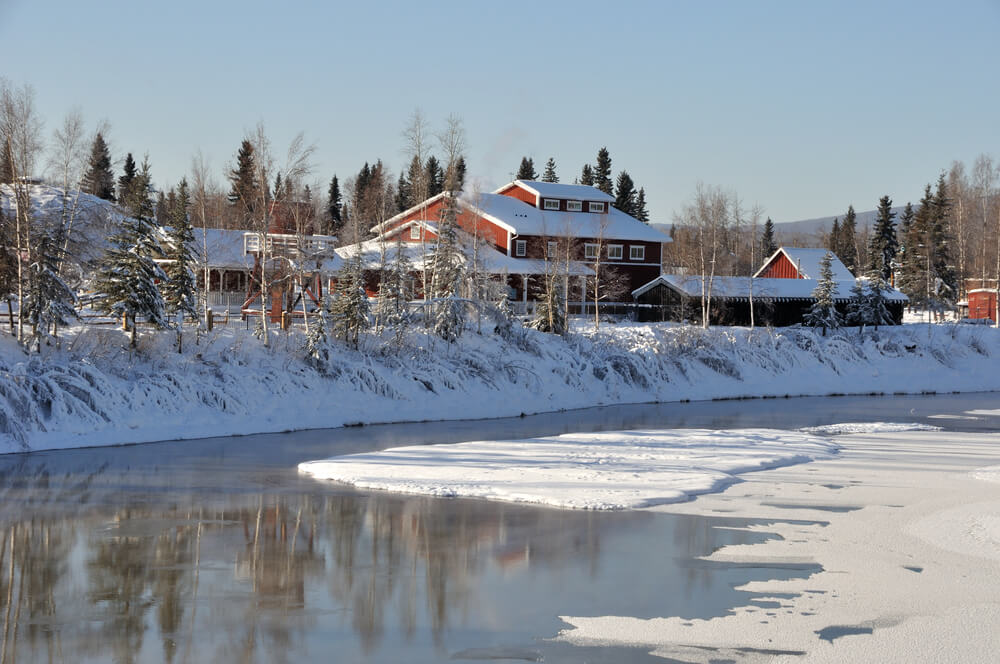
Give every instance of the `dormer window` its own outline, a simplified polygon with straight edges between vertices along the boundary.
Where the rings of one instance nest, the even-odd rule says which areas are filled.
[[[581,201],[576,201],[570,200],[566,202],[566,207],[567,211],[573,212],[577,212],[582,211],[583,205]]]
[[[560,210],[560,199],[551,199],[547,198],[543,200],[543,209],[548,210]]]
[[[606,212],[606,204],[603,202],[588,202],[588,208],[589,212],[594,213],[602,213]]]

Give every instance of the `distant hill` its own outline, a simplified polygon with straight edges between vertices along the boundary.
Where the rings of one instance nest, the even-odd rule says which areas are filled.
[[[818,239],[832,228],[834,219],[843,220],[844,213],[837,215],[803,220],[775,223],[775,231],[784,236],[791,235],[812,236]],[[856,211],[856,225],[859,232],[870,230],[877,218],[877,210]],[[904,208],[903,206],[891,208],[898,219]]]

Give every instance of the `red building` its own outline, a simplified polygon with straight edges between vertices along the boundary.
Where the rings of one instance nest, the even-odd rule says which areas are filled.
[[[984,288],[970,290],[968,293],[968,317],[972,319],[989,319],[996,323],[997,289]]]
[[[765,261],[763,265],[752,277],[757,278],[810,279],[816,280],[820,279],[820,263],[827,253],[831,253],[833,259],[831,263],[834,281],[853,281],[855,277],[838,258],[826,249],[818,248],[803,248],[781,247]]]
[[[492,193],[462,194],[457,200],[459,208],[457,223],[467,234],[476,236],[502,255],[514,260],[510,274],[520,274],[523,278],[510,281],[519,299],[527,299],[532,289],[530,276],[543,274],[546,260],[569,256],[575,262],[592,270],[598,263],[605,274],[618,272],[622,286],[621,300],[625,300],[629,292],[659,275],[661,271],[661,248],[670,238],[648,225],[613,207],[614,198],[591,186],[515,180]],[[449,194],[441,193],[403,212],[372,229],[380,240],[425,243],[437,241],[436,228]]]

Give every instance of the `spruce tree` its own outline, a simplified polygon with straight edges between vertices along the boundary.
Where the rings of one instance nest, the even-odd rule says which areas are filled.
[[[940,308],[952,308],[957,297],[958,291],[958,278],[951,251],[951,238],[949,234],[951,201],[948,194],[946,181],[942,172],[939,178],[935,195],[933,199],[932,216],[932,222],[930,228],[930,243],[934,251],[934,272],[937,297],[937,303]]]
[[[900,290],[909,297],[911,307],[923,301],[924,290],[923,285],[922,270],[923,262],[921,258],[923,251],[923,241],[917,225],[917,219],[912,204],[908,202],[900,216],[900,224],[897,231],[899,251],[898,258],[900,266],[898,276],[897,285]]]
[[[773,255],[778,249],[774,232],[774,222],[768,217],[765,222],[762,234],[760,248],[760,255],[763,260]]]
[[[856,239],[856,214],[854,210],[853,205],[849,205],[848,211],[845,215],[840,227],[840,236],[838,242],[838,248],[837,255],[852,274],[858,274],[860,269],[857,252]]]
[[[394,345],[401,346],[411,322],[409,303],[413,297],[411,285],[411,275],[414,269],[407,253],[405,244],[402,240],[402,234],[397,234],[387,271],[380,285],[377,315],[382,324],[392,335]]]
[[[369,322],[370,308],[364,285],[364,275],[361,251],[356,251],[344,263],[337,277],[336,296],[330,306],[334,333],[354,348],[358,348],[361,330],[367,329]]]
[[[580,179],[580,184],[588,186],[594,186],[595,182],[593,170],[589,164],[585,164],[582,168]]]
[[[96,302],[99,309],[107,314],[124,318],[125,324],[130,333],[130,346],[134,348],[136,343],[136,322],[138,317],[143,317],[156,326],[161,328],[167,326],[162,295],[156,282],[166,280],[167,276],[153,258],[162,254],[156,242],[152,225],[147,217],[129,216],[122,219],[118,232],[110,238],[110,244],[99,264],[94,289],[98,295]]]
[[[63,280],[59,274],[64,234],[61,226],[42,225],[31,232],[32,247],[32,262],[28,267],[27,291],[24,303],[24,316],[31,329],[26,341],[29,352],[40,352],[42,340],[56,334],[57,326],[64,326],[79,318],[74,306],[77,300],[75,293]]]
[[[565,316],[565,295],[561,276],[554,270],[544,276],[544,286],[541,299],[536,302],[535,310],[530,327],[543,332],[562,335],[567,332],[567,322]]]
[[[444,190],[444,184],[445,174],[437,158],[432,155],[426,160],[425,171],[425,181],[427,185],[427,198],[435,196]]]
[[[137,176],[137,168],[131,152],[127,153],[123,169],[123,175],[119,177],[117,187],[117,199],[120,204],[128,210],[131,210],[134,202],[130,198],[134,192],[133,185]]]
[[[460,289],[464,281],[464,256],[460,246],[457,226],[458,202],[454,196],[449,195],[441,211],[438,229],[438,241],[432,255],[431,297],[434,302],[433,327],[435,333],[449,343],[458,339],[464,330],[466,314],[465,303],[461,299]]]
[[[868,272],[878,271],[884,281],[891,284],[895,259],[898,248],[895,229],[895,214],[892,210],[892,202],[889,196],[883,196],[879,202],[876,223],[873,229],[869,245]]]
[[[547,162],[542,176],[541,181],[549,183],[558,183],[559,179],[556,172],[556,165],[554,159],[550,157]]]
[[[612,195],[612,181],[611,177],[612,161],[608,151],[606,147],[602,147],[598,152],[596,163],[593,170],[593,185],[606,194]]]
[[[467,167],[464,156],[459,156],[455,165],[455,181],[454,186],[456,187],[455,192],[459,192],[463,191],[467,172]]]
[[[534,168],[533,159],[527,157],[523,157],[516,175],[515,179],[525,181],[534,181],[538,179],[537,173]]]
[[[893,324],[892,316],[888,309],[886,295],[889,288],[878,272],[873,272],[866,278],[860,278],[856,280],[851,292],[852,298],[849,309],[848,319],[850,324],[859,326],[870,325],[875,326]]]
[[[640,221],[649,224],[649,216],[646,201],[644,188],[640,188],[636,198],[635,213],[633,216]]]
[[[0,184],[11,184],[14,180],[14,166],[12,160],[12,154],[0,135]]]
[[[628,215],[635,217],[636,201],[636,193],[633,181],[626,170],[622,170],[617,177],[616,182],[615,200],[614,207]]]
[[[396,189],[394,198],[395,204],[395,208],[397,213],[405,211],[411,207],[409,203],[412,195],[411,186],[405,172],[401,172],[397,181]]]
[[[182,179],[177,188],[176,201],[170,210],[169,229],[167,233],[167,247],[165,252],[167,281],[162,285],[162,290],[166,311],[170,313],[182,312],[190,318],[197,319],[197,290],[194,269],[197,263],[191,252],[194,241],[194,234],[188,211],[190,200],[189,188],[186,179]]]
[[[228,177],[231,184],[231,188],[227,198],[231,206],[237,210],[238,220],[242,228],[249,228],[258,202],[261,184],[257,179],[254,147],[249,139],[244,139],[238,151],[236,167],[229,172]]]
[[[98,132],[92,145],[88,166],[83,178],[81,188],[84,193],[90,194],[102,199],[116,202],[114,190],[114,179],[108,147],[101,133]]]
[[[804,324],[813,327],[822,327],[824,337],[827,329],[835,329],[840,327],[842,322],[841,316],[837,310],[835,305],[836,283],[833,277],[832,263],[833,257],[831,252],[827,252],[820,262],[820,275],[817,284],[812,293],[815,302],[804,317]]]
[[[834,218],[830,232],[827,237],[827,249],[836,256],[840,257],[840,246],[841,232],[838,218]]]
[[[341,212],[342,196],[340,190],[338,178],[335,174],[331,180],[328,191],[328,195],[326,211],[326,224],[324,230],[324,234],[331,235],[339,235],[343,225]]]

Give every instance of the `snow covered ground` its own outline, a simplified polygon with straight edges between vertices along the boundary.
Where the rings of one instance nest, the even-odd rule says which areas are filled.
[[[720,489],[732,483],[740,473],[830,457],[837,449],[827,440],[804,433],[763,429],[719,431],[689,429],[684,430],[583,433],[524,440],[488,441],[395,448],[372,453],[344,456],[300,464],[299,470],[318,478],[342,481],[361,488],[443,496],[458,496],[543,504],[558,507],[596,509],[625,509],[686,500],[691,496]]]
[[[584,322],[565,338],[524,330],[505,342],[486,324],[482,335],[470,330],[454,346],[415,331],[401,349],[390,349],[382,340],[366,336],[357,352],[332,341],[332,360],[322,371],[306,363],[302,332],[276,333],[269,349],[240,326],[219,327],[195,345],[193,332],[188,332],[183,354],[173,352],[173,333],[143,334],[137,351],[129,352],[122,332],[104,325],[62,332],[61,347],[47,347],[42,358],[25,356],[10,335],[0,332],[0,451],[7,452],[343,426],[347,424],[498,417],[611,404],[767,396],[1000,390],[1000,333],[986,326],[917,325],[869,330],[845,329],[824,337],[809,329],[698,328],[660,324],[603,325],[595,334]]]
[[[751,583],[741,588],[753,594],[754,601],[721,617],[706,620],[669,617],[648,619],[626,616],[563,616],[568,627],[556,638],[581,646],[608,645],[637,647],[670,661],[813,662],[994,662],[1000,646],[1000,518],[1000,442],[996,434],[914,431],[851,434],[833,438],[841,453],[812,463],[747,475],[721,493],[701,496],[691,502],[653,509],[709,515],[721,512],[768,521],[750,528],[780,535],[763,543],[725,547],[708,557],[715,562],[763,566],[793,563],[819,563],[823,570],[806,578]]]

